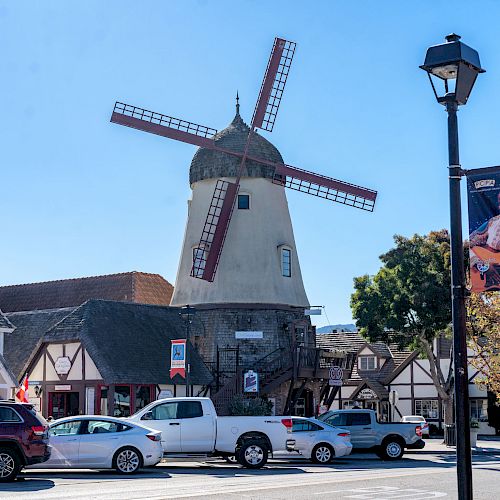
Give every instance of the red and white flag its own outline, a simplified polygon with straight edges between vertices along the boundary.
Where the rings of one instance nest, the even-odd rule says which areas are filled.
[[[27,403],[29,402],[28,397],[28,389],[29,385],[28,376],[26,375],[23,381],[18,389],[16,393],[16,398],[21,402]]]

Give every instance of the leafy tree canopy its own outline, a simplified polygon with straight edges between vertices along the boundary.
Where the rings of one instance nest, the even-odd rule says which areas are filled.
[[[388,342],[397,340],[401,345],[417,347],[424,339],[429,345],[437,334],[449,328],[451,320],[450,273],[450,253],[449,234],[445,229],[422,236],[418,235],[408,238],[398,235],[394,237],[395,247],[379,257],[383,264],[374,278],[366,275],[354,279],[355,291],[351,297],[351,307],[360,333],[372,341],[379,340]],[[394,339],[394,332],[398,332],[398,336]]]

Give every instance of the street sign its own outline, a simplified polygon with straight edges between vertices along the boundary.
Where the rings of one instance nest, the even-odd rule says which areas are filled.
[[[332,386],[342,386],[343,380],[343,371],[341,367],[337,366],[332,366],[329,370],[329,385]]]

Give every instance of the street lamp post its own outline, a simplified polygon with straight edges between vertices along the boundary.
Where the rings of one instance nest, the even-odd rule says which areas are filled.
[[[190,334],[191,316],[195,314],[196,309],[187,305],[182,307],[180,315],[186,322],[186,336],[185,357],[186,373],[185,377],[186,391],[186,397],[190,396],[189,392],[190,374],[190,367],[191,369],[189,351]]]
[[[460,36],[453,34],[446,37],[446,43],[430,47],[427,52],[424,64],[420,67],[427,72],[437,101],[444,106],[448,114],[449,189],[450,197],[451,285],[454,371],[456,444],[457,458],[458,496],[460,500],[472,500],[472,474],[469,419],[468,371],[466,338],[465,277],[463,251],[460,182],[463,172],[460,165],[459,153],[457,113],[458,106],[466,104],[478,74],[484,72],[480,65],[479,56],[475,50],[460,42]],[[435,84],[436,79],[444,83],[444,95],[438,95]]]

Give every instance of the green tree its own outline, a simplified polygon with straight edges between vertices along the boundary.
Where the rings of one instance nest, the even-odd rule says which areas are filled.
[[[445,229],[424,236],[418,235],[408,238],[398,235],[394,237],[395,247],[379,257],[383,265],[374,277],[366,275],[354,279],[355,291],[351,297],[351,307],[359,332],[371,341],[396,342],[401,346],[416,349],[429,360],[430,371],[434,385],[445,406],[445,422],[451,422],[452,416],[451,378],[449,371],[445,377],[433,349],[433,341],[440,335],[449,330],[451,321],[450,274],[450,253],[449,234]]]
[[[468,298],[467,305],[467,322],[469,338],[469,346],[473,351],[475,355],[470,363],[478,370],[479,375],[474,379],[476,383],[485,386],[496,395],[498,403],[500,403],[500,295],[496,292],[473,294]]]

